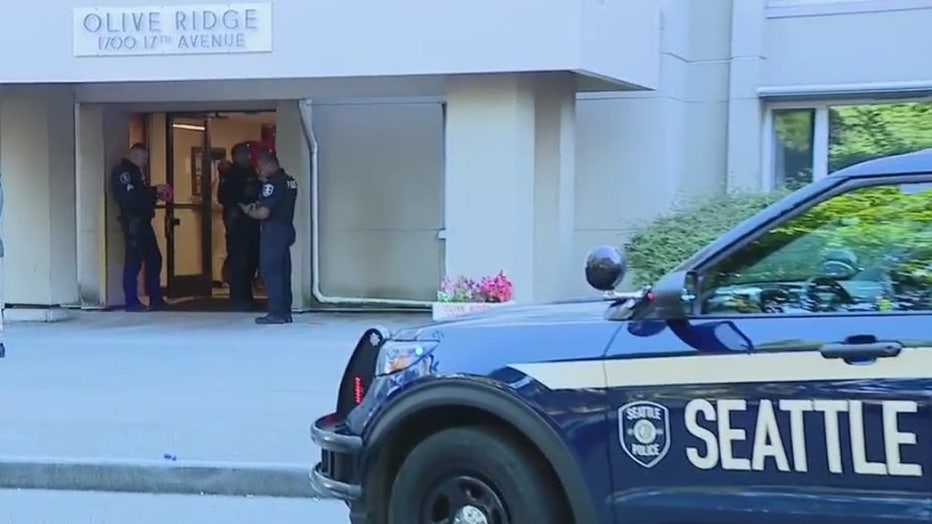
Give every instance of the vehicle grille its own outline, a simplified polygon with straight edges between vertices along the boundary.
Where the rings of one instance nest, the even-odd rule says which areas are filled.
[[[379,351],[384,341],[388,339],[389,335],[388,331],[380,327],[367,329],[360,338],[347,365],[342,378],[337,401],[337,414],[345,416],[361,402],[373,380]]]

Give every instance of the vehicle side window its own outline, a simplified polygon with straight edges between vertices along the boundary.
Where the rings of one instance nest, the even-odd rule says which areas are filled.
[[[932,183],[904,183],[871,186],[854,189],[821,202],[802,213],[770,229],[742,248],[701,273],[700,297],[702,312],[709,314],[785,314],[870,311],[932,311]]]

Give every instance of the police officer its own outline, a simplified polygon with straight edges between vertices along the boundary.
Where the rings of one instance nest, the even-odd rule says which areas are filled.
[[[223,213],[226,236],[227,257],[230,276],[230,298],[237,309],[250,311],[255,308],[253,293],[253,281],[258,267],[260,226],[259,221],[244,213],[240,205],[256,202],[259,197],[260,181],[251,164],[249,146],[245,143],[238,143],[232,149],[233,163],[223,174],[218,185],[218,200],[223,207]]]
[[[295,232],[293,221],[297,191],[297,182],[281,168],[277,157],[273,151],[263,151],[258,157],[258,170],[263,183],[258,202],[240,207],[250,216],[261,221],[260,260],[260,274],[265,283],[268,296],[268,315],[256,319],[256,324],[278,324],[291,323],[292,319],[290,311],[293,300],[291,289],[291,262],[290,247],[295,243]]]
[[[125,242],[125,254],[122,280],[125,297],[125,307],[127,311],[139,311],[164,309],[165,303],[161,293],[160,277],[162,258],[151,222],[155,214],[155,207],[157,200],[167,201],[170,197],[170,188],[166,185],[150,186],[143,177],[142,168],[147,164],[148,152],[144,144],[136,143],[130,149],[127,155],[110,173],[110,189],[119,206],[120,220]],[[140,301],[137,292],[137,278],[144,263],[145,270],[144,280],[146,292],[150,299],[149,306],[145,307]]]

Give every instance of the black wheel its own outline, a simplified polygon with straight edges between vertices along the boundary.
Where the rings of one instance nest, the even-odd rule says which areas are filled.
[[[445,430],[431,436],[414,448],[402,465],[395,480],[388,509],[389,524],[566,524],[555,487],[540,463],[507,436],[485,428],[466,427]]]

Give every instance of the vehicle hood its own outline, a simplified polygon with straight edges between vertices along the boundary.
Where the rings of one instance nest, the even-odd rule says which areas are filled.
[[[567,301],[528,305],[510,305],[500,306],[478,313],[468,314],[442,321],[436,321],[418,327],[418,329],[443,331],[476,328],[492,328],[525,327],[543,324],[565,324],[595,322],[603,321],[605,311],[610,303],[600,299],[585,299],[581,300]]]
[[[405,329],[392,335],[395,340],[430,340],[438,342],[436,353],[446,372],[487,374],[500,367],[519,362],[536,362],[593,358],[601,355],[620,323],[607,320],[603,316],[610,302],[595,299],[532,305],[518,305],[500,306],[487,311]]]

